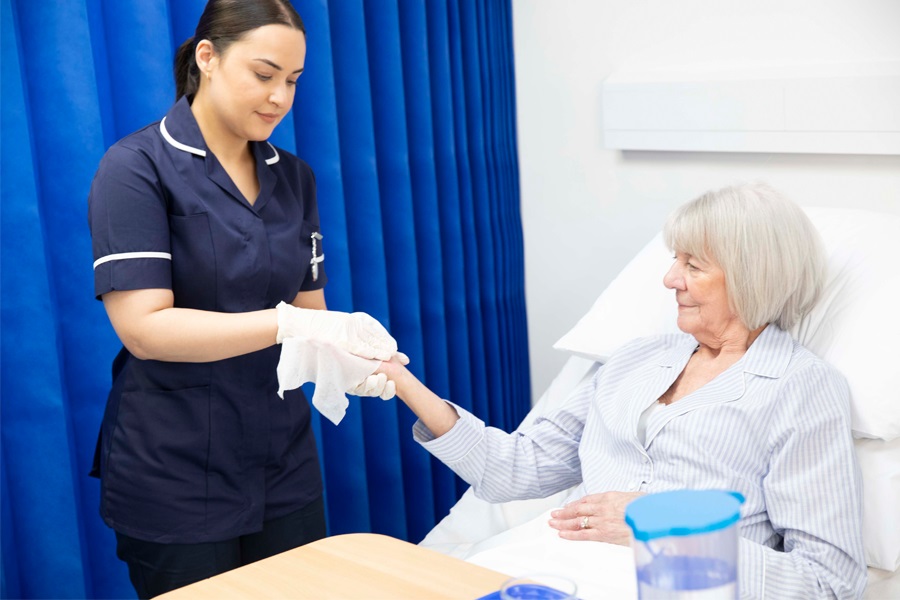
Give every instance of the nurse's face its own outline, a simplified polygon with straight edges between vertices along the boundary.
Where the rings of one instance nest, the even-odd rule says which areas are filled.
[[[200,84],[205,85],[208,103],[218,124],[221,133],[242,140],[262,141],[268,139],[276,126],[291,108],[298,78],[303,71],[306,52],[306,41],[304,33],[284,25],[267,25],[247,32],[239,41],[233,43],[220,55],[215,55],[209,62],[209,78]]]

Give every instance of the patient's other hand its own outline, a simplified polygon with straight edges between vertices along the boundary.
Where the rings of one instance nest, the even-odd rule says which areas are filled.
[[[559,536],[565,539],[599,541],[628,546],[630,542],[630,530],[624,519],[625,508],[629,502],[645,494],[632,492],[608,492],[588,495],[561,508],[552,512],[549,525],[559,531]]]

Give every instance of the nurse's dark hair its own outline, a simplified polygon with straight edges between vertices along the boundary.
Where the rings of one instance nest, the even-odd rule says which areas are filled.
[[[179,48],[176,54],[174,64],[174,74],[177,100],[184,96],[193,96],[199,88],[200,74],[195,58],[196,43],[205,39],[211,42],[217,53],[224,53],[231,44],[237,41],[250,31],[263,26],[277,24],[289,26],[306,34],[304,23],[289,0],[209,0],[198,22],[194,36],[186,40]]]

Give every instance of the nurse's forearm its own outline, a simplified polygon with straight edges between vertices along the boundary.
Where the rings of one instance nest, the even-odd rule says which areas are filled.
[[[393,373],[388,373],[388,377],[395,382],[397,395],[436,437],[439,437],[451,429],[459,419],[459,415],[453,407],[430,390],[405,368],[392,361],[391,365]]]
[[[167,308],[144,316],[131,326],[127,334],[119,333],[119,337],[131,353],[138,358],[172,362],[208,362],[226,359],[274,346],[277,328],[276,311],[272,309],[246,313],[220,313],[178,308]]]
[[[173,307],[172,291],[159,289],[140,290],[111,292],[103,295],[103,302],[115,331],[125,347],[137,358],[174,362],[208,362],[230,358],[263,349],[276,344],[277,316],[275,308],[243,313],[222,313]],[[311,297],[300,294],[294,303],[318,307],[314,293],[305,293]]]

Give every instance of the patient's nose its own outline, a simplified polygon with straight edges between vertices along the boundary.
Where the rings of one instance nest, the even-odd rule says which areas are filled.
[[[664,286],[669,289],[676,289],[680,290],[685,289],[684,285],[683,268],[680,261],[676,260],[665,275],[663,279]]]

